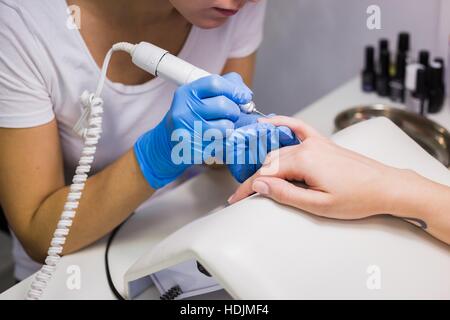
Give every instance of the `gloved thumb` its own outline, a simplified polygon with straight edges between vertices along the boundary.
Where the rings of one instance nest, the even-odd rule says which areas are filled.
[[[237,104],[244,104],[249,102],[252,98],[252,94],[249,90],[245,85],[241,85],[234,83],[223,77],[218,75],[209,75],[211,76],[204,77],[189,84],[182,87],[190,88],[200,99],[210,98],[223,95]]]
[[[286,146],[290,146],[299,144],[301,142],[300,141],[292,131],[291,129],[285,126],[280,126],[278,127],[280,135],[279,137],[280,141],[280,145],[284,147]]]
[[[286,126],[278,126],[279,132],[280,145],[283,147],[288,146],[296,145],[302,143],[290,128]],[[277,115],[273,113],[266,116],[268,117],[265,118],[272,118],[276,116]],[[259,117],[264,120],[264,117]]]

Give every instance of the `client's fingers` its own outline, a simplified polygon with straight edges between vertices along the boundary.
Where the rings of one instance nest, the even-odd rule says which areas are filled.
[[[328,194],[323,192],[296,186],[286,180],[274,177],[257,177],[252,183],[252,190],[264,196],[272,199],[280,203],[313,213],[317,214],[321,214],[328,204],[331,196]]]
[[[297,180],[302,181],[300,166],[292,159],[296,153],[295,147],[287,147],[277,152],[271,152],[261,168],[251,177],[242,183],[235,192],[227,201],[231,204],[237,202],[249,196],[254,193],[252,186],[254,180],[263,176],[272,176],[284,179],[295,176]]]
[[[262,118],[258,119],[259,122],[266,123],[270,123],[276,126],[285,126],[290,128],[300,140],[304,140],[309,137],[322,137],[322,135],[312,127],[308,125],[304,122],[302,120],[290,117],[282,116],[276,116],[268,118]]]
[[[252,184],[254,180],[258,177],[259,177],[259,171],[256,173],[251,177],[242,183],[236,190],[234,194],[229,197],[228,202],[229,204],[233,204],[253,194],[254,192],[252,188]]]

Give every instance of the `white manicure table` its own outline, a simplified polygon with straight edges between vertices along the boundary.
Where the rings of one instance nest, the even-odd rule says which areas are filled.
[[[392,217],[376,217],[359,221],[337,221],[320,218],[281,206],[269,200],[255,196],[222,210],[229,195],[233,193],[236,184],[225,170],[207,172],[156,198],[146,207],[139,210],[119,231],[110,250],[111,273],[115,284],[122,295],[126,294],[124,278],[126,270],[128,281],[186,257],[198,259],[228,290],[229,296],[224,290],[201,297],[206,299],[225,298],[311,299],[346,298],[366,299],[395,298],[450,298],[450,251],[448,246],[438,241],[413,225]],[[105,238],[85,249],[62,258],[54,277],[44,294],[43,299],[115,299],[107,283],[104,265]],[[376,96],[360,93],[359,79],[354,79],[326,96],[296,115],[328,136],[334,132],[334,117],[341,111],[355,105],[378,103],[393,104]],[[334,137],[335,141],[355,150],[367,150],[366,154],[392,165],[402,166],[387,155],[371,154],[371,150],[380,149],[383,143],[388,143],[391,127],[389,123],[381,134],[368,133],[364,140],[345,138],[341,132]],[[422,174],[437,181],[450,185],[450,178],[436,161],[428,167],[420,169]],[[23,299],[31,281],[30,277],[0,295],[0,299]],[[368,268],[378,266],[382,276],[382,287],[376,291],[367,288]],[[67,286],[68,267],[75,265],[81,270],[81,289],[70,290]],[[450,130],[450,107],[446,106],[441,113],[430,117]],[[159,294],[153,286],[138,298],[145,299],[158,299]],[[412,168],[429,159],[425,156],[410,160]],[[264,243],[264,251],[257,247],[257,243]],[[404,149],[406,153],[415,151],[411,148]],[[246,241],[246,234],[255,235]],[[222,223],[224,231],[217,227]],[[211,232],[215,226],[219,232]],[[234,230],[231,235],[225,229]],[[255,230],[267,230],[264,234]],[[291,226],[298,226],[298,231]]]

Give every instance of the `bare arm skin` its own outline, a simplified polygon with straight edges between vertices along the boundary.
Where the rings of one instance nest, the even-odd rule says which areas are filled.
[[[10,225],[30,256],[37,261],[43,261],[53,233],[63,208],[69,188],[64,185],[62,156],[56,121],[54,120],[48,124],[34,128],[20,129],[0,129],[0,173],[0,200]],[[90,244],[110,231],[128,217],[131,212],[154,192],[143,177],[134,157],[134,153],[130,150],[104,170],[88,179],[73,226],[64,247],[64,254],[76,251]]]
[[[251,88],[253,83],[253,78],[255,69],[256,57],[256,52],[244,58],[229,59],[226,64],[223,70],[222,75],[231,72],[235,72],[239,73],[242,77],[246,85]]]
[[[401,217],[405,218],[410,221],[423,228],[433,236],[450,245],[450,187],[429,180],[412,171],[407,171],[400,177],[401,189],[398,193],[391,210],[392,214]]]
[[[289,126],[304,143],[297,146],[283,148],[277,153],[272,153],[267,157],[264,165],[256,174],[241,185],[230,199],[229,203],[234,203],[256,192],[273,199],[278,202],[325,217],[340,219],[358,219],[374,215],[387,213],[404,218],[424,229],[433,236],[450,245],[450,187],[433,182],[410,170],[402,170],[385,165],[337,145],[300,120],[286,117],[275,117],[259,121]],[[290,181],[304,181],[308,189],[294,185]]]

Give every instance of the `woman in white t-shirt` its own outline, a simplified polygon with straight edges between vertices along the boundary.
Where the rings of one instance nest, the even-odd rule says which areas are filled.
[[[256,51],[261,41],[265,7],[265,1],[229,0],[198,0],[194,1],[174,0],[39,0],[0,0],[0,202],[14,235],[15,276],[19,279],[27,277],[40,266],[27,256],[42,263],[68,192],[68,188],[84,142],[72,129],[81,114],[80,95],[85,90],[94,91],[100,74],[100,68],[106,53],[114,43],[125,41],[136,43],[147,40],[214,74],[223,74],[234,71],[240,74],[247,85],[251,84]],[[102,96],[104,101],[103,132],[87,184],[63,253],[75,252],[102,237],[123,221],[158,189],[175,179],[179,174],[162,181],[158,175],[172,174],[171,170],[154,168],[146,153],[156,150],[151,141],[160,140],[160,135],[147,137],[152,129],[171,125],[169,119],[174,108],[188,119],[199,117],[187,96],[198,89],[188,85],[171,103],[176,87],[139,69],[132,64],[129,55],[118,53],[113,56]],[[227,96],[234,107],[249,95],[249,90],[235,74],[227,78],[216,77],[196,85],[208,91],[210,96]],[[216,114],[217,123],[236,120],[225,114]]]

